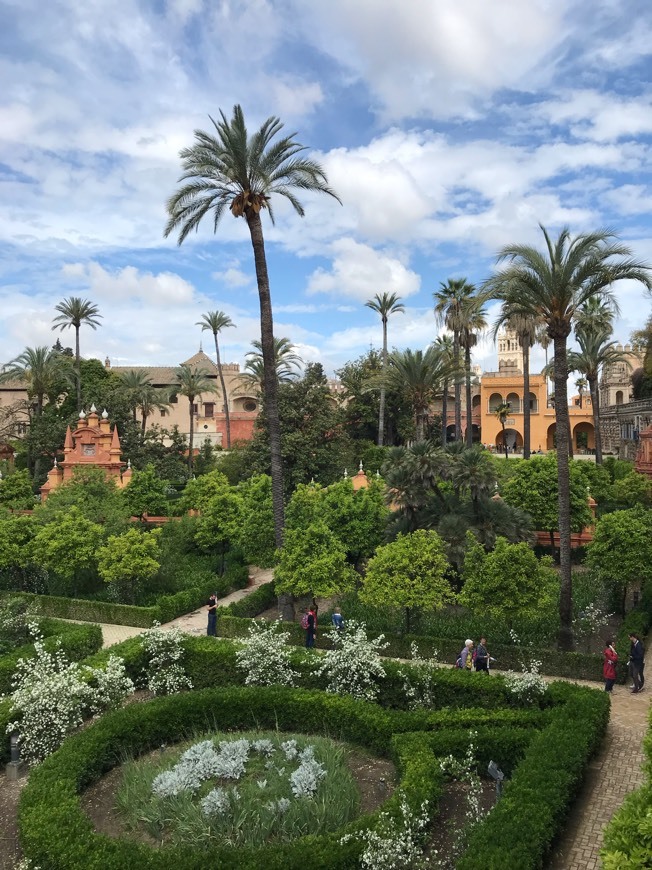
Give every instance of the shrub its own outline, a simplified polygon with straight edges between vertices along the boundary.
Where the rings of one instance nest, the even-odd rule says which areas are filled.
[[[142,633],[142,645],[148,657],[146,672],[147,688],[155,695],[164,695],[171,694],[192,688],[192,684],[185,672],[182,661],[184,657],[184,651],[182,643],[183,633],[177,628],[163,630],[158,622],[153,627]]]
[[[349,620],[346,632],[339,632],[334,628],[330,633],[330,638],[334,648],[326,652],[321,663],[315,672],[319,675],[325,675],[328,681],[327,691],[336,694],[346,694],[359,700],[374,701],[378,693],[377,683],[385,674],[379,653],[386,645],[383,641],[383,636],[373,639],[368,639],[364,624],[358,624]]]
[[[271,624],[255,620],[250,624],[248,637],[244,640],[242,648],[236,651],[236,666],[246,672],[245,684],[262,686],[277,685],[292,686],[299,673],[291,668],[288,644],[289,633],[281,631],[281,620]]]
[[[252,618],[257,616],[277,603],[277,596],[273,582],[263,584],[239,601],[233,602],[226,608],[225,613],[231,616],[240,617]]]

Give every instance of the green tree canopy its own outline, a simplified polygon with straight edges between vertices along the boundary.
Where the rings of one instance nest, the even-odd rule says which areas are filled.
[[[97,552],[98,572],[101,578],[113,588],[123,603],[136,604],[139,587],[158,574],[160,566],[158,537],[161,529],[145,532],[133,527],[121,535],[110,536],[104,546]]]
[[[129,515],[142,518],[146,514],[153,516],[167,516],[169,504],[167,494],[169,483],[159,477],[153,465],[149,463],[142,471],[134,470],[130,481],[123,491],[123,495]]]
[[[276,556],[272,494],[272,480],[268,475],[256,475],[237,486],[242,499],[241,519],[237,533],[237,543],[242,549],[247,562],[263,568],[269,568],[274,564]]]
[[[242,497],[235,489],[228,487],[213,496],[204,508],[197,520],[195,536],[195,542],[199,548],[208,553],[218,553],[221,558],[221,573],[224,569],[224,557],[232,541],[236,541],[242,518]]]
[[[534,527],[538,530],[550,532],[552,546],[553,533],[559,528],[559,514],[557,493],[558,485],[558,472],[555,456],[549,453],[545,456],[533,456],[529,461],[520,463],[513,476],[504,484],[501,494],[506,502],[525,511],[531,516]],[[575,464],[569,464],[571,529],[577,533],[592,522],[592,515],[588,507],[586,483],[584,477]]]
[[[202,511],[208,504],[214,496],[229,488],[229,482],[225,475],[218,471],[212,471],[195,479],[189,480],[178,503],[179,509],[182,513],[192,509]]]
[[[29,563],[31,556],[30,543],[36,531],[35,525],[31,516],[24,516],[11,514],[5,511],[0,511],[0,571],[8,571],[23,568]]]
[[[15,471],[11,474],[5,476],[0,482],[0,506],[14,510],[30,510],[34,508],[35,504],[30,475],[28,470]]]
[[[374,557],[369,561],[360,594],[360,599],[371,605],[378,606],[388,605],[404,608],[406,613],[406,630],[410,632],[410,615],[413,608],[440,609],[448,602],[453,600],[454,596],[447,578],[448,563],[444,541],[436,532],[421,529],[406,535],[399,534],[395,540],[378,548]]]
[[[280,559],[274,573],[276,589],[280,593],[286,593],[298,596],[309,594],[326,597],[339,594],[354,586],[355,573],[347,562],[344,547],[323,521],[317,520],[306,528],[287,529],[283,548],[280,552]]]
[[[81,466],[73,469],[73,479],[61,485],[49,495],[47,501],[35,510],[35,518],[39,524],[49,524],[66,515],[71,507],[77,508],[82,515],[92,523],[102,524],[106,534],[117,534],[128,526],[129,514],[121,493],[117,487],[114,479],[107,477],[103,469],[92,466]]]
[[[33,562],[52,572],[66,582],[69,595],[76,596],[78,582],[82,572],[96,569],[98,552],[105,533],[101,525],[87,518],[80,507],[74,504],[56,515],[55,520],[44,525],[39,529],[33,539],[31,549]]]
[[[559,582],[550,557],[543,557],[540,561],[527,543],[510,544],[505,538],[498,538],[493,551],[488,553],[469,532],[467,536],[468,545],[463,572],[464,585],[458,600],[475,613],[503,619],[510,628],[516,618],[534,616],[553,602],[559,593]]]
[[[628,588],[633,584],[644,586],[652,580],[652,512],[639,507],[631,509],[615,511],[605,515],[598,520],[592,541],[587,548],[586,565],[602,583],[622,611],[624,607]]]

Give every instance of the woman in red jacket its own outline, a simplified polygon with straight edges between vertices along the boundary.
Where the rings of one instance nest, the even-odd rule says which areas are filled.
[[[613,639],[608,639],[603,655],[604,657],[603,675],[605,680],[605,691],[611,692],[616,680],[616,664],[618,660],[618,655],[613,645]]]

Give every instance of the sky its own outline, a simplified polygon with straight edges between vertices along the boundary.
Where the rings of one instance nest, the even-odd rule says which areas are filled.
[[[180,176],[179,150],[192,144],[194,129],[211,129],[211,119],[241,103],[251,131],[275,114],[323,166],[343,205],[324,195],[302,195],[306,216],[300,219],[283,200],[275,203],[276,225],[263,218],[277,336],[289,337],[305,360],[322,362],[328,374],[382,342],[379,318],[363,304],[376,293],[396,292],[407,308],[390,319],[390,347],[425,348],[439,332],[433,316],[433,292],[451,277],[479,283],[491,274],[498,249],[509,243],[540,244],[540,222],[554,233],[567,224],[574,233],[605,227],[615,229],[640,260],[652,263],[652,6],[645,0],[328,0],[53,0],[0,0],[0,363],[13,358],[27,346],[53,344],[51,322],[57,302],[73,294],[94,301],[104,316],[100,329],[81,328],[82,355],[110,358],[113,365],[175,365],[196,353],[203,336],[196,323],[209,309],[225,311],[237,326],[221,334],[222,360],[241,363],[259,331],[259,309],[247,223],[226,213],[214,234],[211,221],[178,247],[174,238],[164,239],[165,205]],[[616,288],[620,311],[614,336],[624,343],[652,311],[652,299],[639,285],[623,283]],[[486,369],[496,368],[496,352],[489,335],[480,342],[473,361]],[[533,369],[544,361],[539,348],[533,352]],[[204,350],[212,349],[212,335],[203,333]]]

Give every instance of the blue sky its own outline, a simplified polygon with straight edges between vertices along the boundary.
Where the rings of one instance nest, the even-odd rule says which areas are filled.
[[[306,217],[300,220],[281,202],[276,204],[277,224],[265,226],[277,335],[290,337],[306,360],[321,360],[329,372],[380,342],[380,324],[363,302],[377,292],[392,290],[403,297],[407,312],[391,320],[390,343],[398,347],[424,347],[436,334],[431,293],[450,277],[486,278],[500,246],[513,242],[538,243],[538,222],[554,230],[566,224],[575,232],[605,226],[617,229],[639,258],[651,263],[652,8],[646,0],[410,0],[122,0],[118,5],[107,0],[0,0],[0,273],[2,362],[18,354],[27,345],[52,344],[51,320],[55,303],[68,294],[95,300],[104,316],[102,329],[82,331],[82,352],[121,364],[176,364],[195,353],[202,335],[194,323],[210,308],[226,310],[238,327],[223,333],[223,360],[241,361],[258,332],[258,302],[246,223],[226,215],[215,237],[208,226],[179,247],[164,238],[165,204],[179,174],[178,150],[192,142],[194,128],[208,128],[210,115],[242,103],[251,129],[274,113],[320,158],[344,206],[326,197],[305,197]],[[621,311],[615,336],[624,342],[645,321],[652,303],[641,287],[624,284],[617,288]],[[489,369],[496,363],[492,341],[484,340],[474,361]]]

